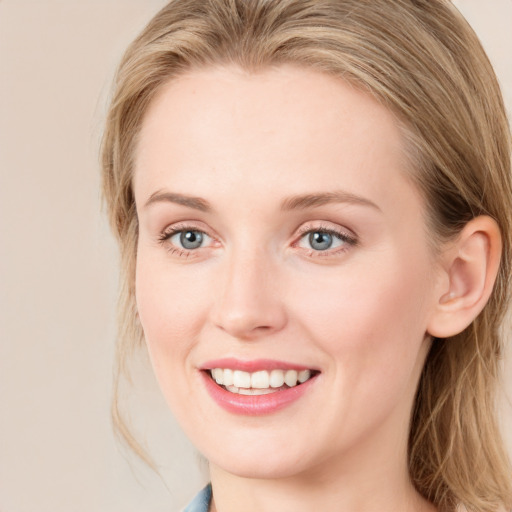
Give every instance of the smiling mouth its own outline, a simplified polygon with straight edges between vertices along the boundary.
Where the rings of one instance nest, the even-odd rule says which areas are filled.
[[[275,369],[270,371],[262,370],[254,372],[248,372],[240,370],[234,370],[227,368],[215,368],[207,371],[207,372],[218,385],[227,391],[235,394],[246,395],[264,395],[274,393],[299,386],[317,375],[319,372],[315,370],[290,370]]]

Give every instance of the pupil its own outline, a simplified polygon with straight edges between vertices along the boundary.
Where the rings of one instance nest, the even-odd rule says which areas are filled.
[[[309,235],[309,241],[312,248],[319,251],[326,250],[332,245],[332,237],[329,233],[321,232],[314,232]]]
[[[202,244],[203,238],[202,233],[195,231],[187,231],[181,233],[180,237],[180,241],[183,247],[187,249],[193,249],[198,248]]]

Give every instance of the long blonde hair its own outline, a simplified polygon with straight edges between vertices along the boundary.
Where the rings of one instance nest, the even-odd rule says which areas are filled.
[[[512,474],[496,421],[495,400],[503,338],[502,327],[510,300],[512,260],[512,193],[510,132],[498,83],[492,68],[474,32],[448,0],[174,0],[161,10],[128,48],[118,70],[102,146],[103,188],[112,228],[119,241],[122,261],[122,280],[118,353],[118,375],[123,373],[127,355],[144,337],[136,314],[134,282],[138,226],[132,187],[133,151],[145,112],[161,85],[190,69],[212,65],[235,64],[250,72],[287,62],[312,68],[350,82],[374,96],[398,116],[408,145],[412,177],[426,200],[433,245],[456,235],[469,220],[483,213],[498,221],[503,238],[503,252],[499,274],[490,300],[484,310],[468,328],[453,338],[434,340],[420,380],[410,426],[409,449],[410,477],[419,492],[442,510],[451,510],[460,502],[472,511],[487,512],[503,507],[512,509]],[[113,413],[117,428],[131,446],[140,449],[122,418],[114,396]]]

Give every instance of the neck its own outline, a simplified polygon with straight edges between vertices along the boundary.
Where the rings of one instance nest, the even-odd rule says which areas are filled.
[[[355,511],[360,512],[435,512],[435,507],[420,496],[410,483],[399,486],[386,485],[384,489],[378,482],[360,482],[354,486],[354,478],[347,478],[340,484],[339,479],[317,479],[301,478],[274,480],[257,480],[227,475],[217,468],[212,472],[213,497],[210,512],[237,512],[242,509],[246,512],[269,512],[277,510],[285,512],[309,512],[313,510],[321,510],[325,512]]]
[[[352,454],[348,454],[341,460],[325,460],[316,468],[310,469],[307,473],[295,474],[278,478],[256,478],[234,475],[213,464],[210,467],[213,496],[211,512],[237,512],[242,509],[246,512],[269,512],[277,510],[285,512],[309,512],[314,509],[326,512],[435,512],[435,507],[419,495],[409,480],[406,450],[397,449],[405,443],[390,443],[385,450],[376,450],[375,446],[360,447]]]

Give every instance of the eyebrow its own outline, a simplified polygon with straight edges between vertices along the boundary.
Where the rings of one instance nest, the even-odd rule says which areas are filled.
[[[202,198],[164,191],[155,191],[149,198],[143,207],[147,207],[152,204],[162,202],[170,202],[184,206],[204,212],[209,212],[213,210],[209,202]]]
[[[304,209],[317,207],[332,203],[347,203],[370,207],[380,211],[382,210],[373,202],[368,199],[349,192],[339,190],[339,191],[320,193],[316,193],[292,196],[284,200],[281,205],[281,210],[286,211],[298,209]]]
[[[332,203],[346,203],[366,206],[381,211],[377,205],[368,199],[345,191],[333,191],[335,192],[316,193],[292,196],[282,201],[281,206],[281,211],[301,210],[317,207]],[[145,208],[154,203],[165,202],[170,202],[194,209],[204,212],[209,212],[213,211],[211,204],[203,198],[165,191],[155,191],[149,198],[145,204]]]

